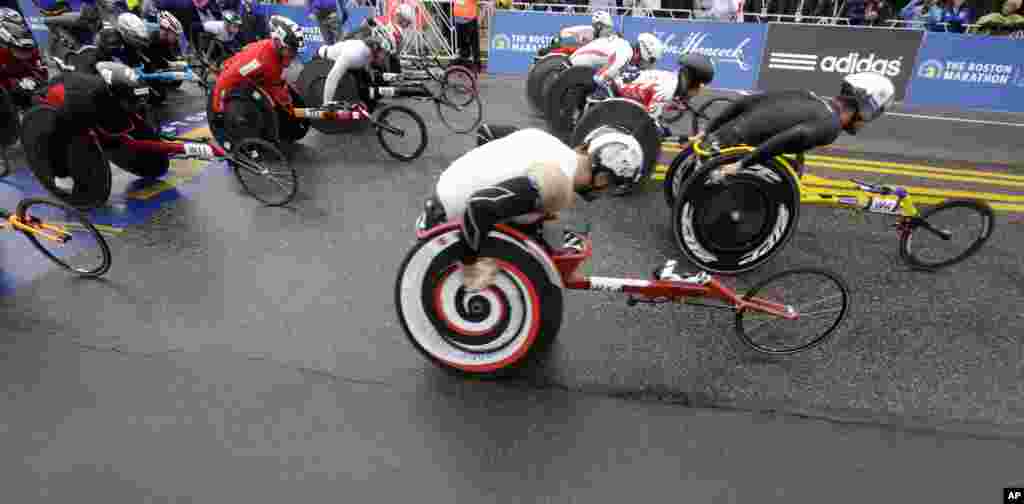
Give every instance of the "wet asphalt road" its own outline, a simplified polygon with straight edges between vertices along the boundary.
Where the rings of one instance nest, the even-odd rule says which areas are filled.
[[[897,239],[876,216],[863,220],[833,209],[804,206],[799,232],[785,251],[765,268],[738,279],[744,285],[791,266],[826,267],[843,274],[853,290],[854,309],[834,345],[785,361],[755,362],[737,352],[730,317],[696,308],[628,308],[623,299],[606,294],[568,293],[563,327],[550,360],[513,388],[457,382],[432,368],[406,341],[392,307],[396,268],[412,243],[414,220],[439,171],[474,144],[471,137],[447,134],[429,107],[418,107],[433,128],[427,154],[411,165],[389,160],[371,136],[308,136],[293,154],[301,172],[301,198],[289,209],[264,208],[242,193],[223,167],[211,167],[199,195],[167,205],[145,226],[130,229],[114,241],[115,266],[104,282],[76,281],[57,271],[0,301],[6,330],[0,338],[0,366],[8,392],[0,402],[9,419],[0,431],[16,448],[3,458],[21,492],[45,486],[72,494],[88,485],[110,488],[110,496],[204,496],[196,502],[279,501],[285,496],[322,496],[342,482],[354,490],[351,502],[390,502],[429,490],[439,498],[509,502],[554,497],[612,501],[637,495],[637,485],[694,497],[693,502],[807,501],[835,484],[849,485],[849,503],[927,484],[939,502],[962,502],[986,485],[994,500],[997,487],[1019,478],[1019,445],[1011,441],[970,441],[809,421],[801,423],[679,407],[722,407],[1017,438],[1024,434],[1023,261],[1024,230],[999,213],[995,235],[978,257],[941,274],[910,272],[897,259]],[[589,222],[597,245],[591,271],[607,276],[645,275],[665,259],[678,257],[659,187],[646,196],[597,202],[566,214],[566,223]],[[845,147],[880,154],[919,154],[924,158],[1010,162],[1021,157],[1020,128],[960,124],[889,118]],[[530,126],[519,79],[500,78],[483,81],[486,120]],[[838,452],[864,455],[859,463],[833,455]],[[966,484],[945,489],[940,483],[961,477]],[[301,467],[316,485],[293,479]],[[410,486],[389,485],[391,475]],[[654,401],[620,401],[605,396]]]

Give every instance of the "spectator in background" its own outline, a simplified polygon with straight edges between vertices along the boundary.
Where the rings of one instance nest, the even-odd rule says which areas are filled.
[[[844,12],[840,16],[849,18],[850,25],[869,26],[877,26],[884,25],[892,16],[892,7],[884,0],[848,0],[844,8]]]
[[[937,0],[912,0],[899,12],[899,17],[903,20],[912,23],[911,27],[916,28],[933,28],[931,19],[941,19],[941,8],[938,4]]]
[[[966,0],[947,0],[939,11],[939,17],[937,20],[933,19],[934,22],[944,24],[945,26],[934,31],[947,31],[957,33],[962,33],[966,30],[966,26],[974,22],[974,11],[970,7],[966,5]]]
[[[477,0],[453,0],[453,15],[461,61],[469,61],[472,56],[472,66],[478,73],[481,69],[479,25],[479,8]]]
[[[980,18],[977,22],[978,26],[972,27],[971,32],[972,33],[994,36],[1004,36],[1009,35],[1018,30],[1024,29],[1024,11],[1022,11],[1022,0],[1006,0],[1002,7],[1001,12],[991,13]]]
[[[625,14],[637,17],[653,17],[655,14],[655,10],[661,8],[661,0],[622,0],[622,7],[626,10]]]
[[[306,0],[307,6],[307,16],[309,19],[317,22],[325,45],[333,45],[339,38],[341,31],[341,26],[345,25],[349,17],[347,9],[344,6],[344,0]],[[341,19],[339,23],[339,10]]]
[[[730,22],[743,22],[743,8],[744,0],[712,0],[711,7],[708,13],[711,19],[719,21]]]

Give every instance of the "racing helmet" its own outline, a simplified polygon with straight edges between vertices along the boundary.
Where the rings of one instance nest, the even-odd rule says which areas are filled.
[[[403,29],[407,29],[415,25],[416,17],[416,9],[411,5],[402,3],[397,9],[395,13],[395,22]]]
[[[278,49],[283,48],[289,48],[297,53],[304,48],[304,34],[302,28],[295,22],[283,16],[275,15],[270,18],[268,24],[271,38]]]
[[[150,38],[149,31],[144,21],[134,14],[128,13],[122,13],[117,18],[116,29],[126,44],[136,48],[144,48],[150,45]]]
[[[0,22],[8,22],[18,24],[25,24],[24,17],[17,11],[10,8],[4,7],[0,9]]]
[[[711,84],[711,81],[715,80],[715,62],[709,57],[705,55],[690,52],[679,56],[679,67],[680,85],[682,85],[683,78],[685,75],[687,85],[692,88],[702,84]]]
[[[372,30],[370,36],[367,41],[371,46],[384,51],[388,54],[392,54],[397,51],[399,42],[394,29],[387,25],[376,25]]]
[[[590,133],[585,137],[583,143],[592,162],[592,175],[596,176],[601,173],[607,173],[610,177],[610,186],[615,187],[628,186],[636,183],[641,179],[644,156],[642,148],[636,138],[617,128],[609,126],[601,126]],[[594,197],[588,197],[591,189],[580,191],[581,196],[590,201]]]
[[[22,60],[31,57],[31,51],[36,48],[36,44],[31,32],[25,24],[12,22],[5,19],[0,22],[0,43],[14,52],[15,56]]]
[[[148,99],[149,95],[149,88],[139,81],[137,72],[126,65],[114,62],[105,61],[96,63],[95,68],[97,72],[107,85],[108,91],[120,104],[123,109],[129,112],[137,112]]]
[[[637,38],[636,46],[642,63],[648,65],[654,65],[660,59],[664,52],[664,45],[653,33],[641,33]]]
[[[96,37],[96,44],[97,48],[103,57],[107,57],[124,47],[124,40],[117,30],[109,27],[105,27],[99,31]]]
[[[209,0],[192,0],[192,2],[195,8],[201,10],[205,9],[208,5],[209,4]]]
[[[595,11],[592,16],[592,26],[594,30],[594,34],[595,38],[599,37],[606,31],[612,31],[614,28],[611,16],[607,11]]]
[[[228,33],[234,34],[240,31],[242,24],[242,18],[237,12],[230,10],[223,11],[222,17],[225,24],[225,28]]]
[[[880,74],[871,72],[864,72],[848,75],[844,78],[841,85],[840,96],[850,97],[856,102],[858,115],[864,122],[870,122],[882,115],[893,102],[895,95],[894,86],[890,79]]]
[[[179,20],[174,15],[168,11],[160,11],[158,15],[158,23],[161,30],[165,30],[170,32],[179,37],[183,32],[183,27]]]

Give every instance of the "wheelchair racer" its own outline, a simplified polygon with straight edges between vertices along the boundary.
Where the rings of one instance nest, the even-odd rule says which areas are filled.
[[[710,58],[699,54],[685,54],[679,58],[679,70],[674,74],[656,70],[639,72],[623,71],[619,78],[610,82],[611,87],[617,88],[617,93],[607,89],[608,96],[621,96],[635,99],[644,106],[655,123],[662,137],[666,138],[671,136],[671,130],[660,122],[665,107],[678,97],[687,100],[697,96],[706,85],[711,83],[716,70]]]
[[[697,142],[704,142],[715,149],[741,144],[756,146],[754,150],[739,161],[718,169],[714,177],[718,178],[726,176],[784,153],[799,153],[833,143],[844,130],[854,136],[868,123],[883,115],[894,101],[895,89],[890,79],[878,73],[864,72],[846,76],[842,82],[838,96],[827,99],[805,90],[778,91],[747,96],[733,103],[707,125],[706,129],[690,140]]]
[[[519,226],[532,227],[534,236],[540,235],[544,221],[557,219],[560,211],[573,205],[576,193],[589,202],[612,187],[635,184],[642,174],[643,151],[636,139],[611,127],[600,127],[593,131],[575,148],[568,147],[561,140],[541,130],[532,128],[517,131],[477,147],[454,161],[440,176],[433,195],[426,202],[420,226],[425,229],[447,221],[460,219],[466,250],[464,258],[464,286],[471,291],[484,289],[493,283],[497,269],[496,261],[485,256],[484,239],[497,223],[510,220]]]
[[[598,38],[609,36],[616,36],[611,15],[605,11],[594,11],[591,25],[580,25],[565,27],[560,30],[558,36],[552,40],[549,46],[540,49],[534,61],[557,49],[564,47],[578,48],[587,44]]]
[[[131,122],[131,116],[139,112],[148,97],[149,88],[139,81],[137,73],[126,65],[114,62],[100,62],[95,65],[94,72],[79,71],[63,74],[60,82],[52,84],[48,90],[46,100],[59,108],[59,118],[55,125],[55,130],[39,137],[41,141],[54,145],[67,145],[67,141],[74,136],[97,126],[112,132],[123,131]],[[56,185],[61,189],[70,190],[73,185],[70,170],[72,164],[62,149],[48,149]]]
[[[325,82],[323,94],[323,106],[338,105],[334,100],[337,87],[346,72],[353,71],[367,72],[371,67],[384,68],[390,57],[396,53],[398,43],[395,31],[389,25],[376,25],[370,36],[364,39],[355,39],[345,40],[329,46],[321,46],[318,51],[318,57],[330,60],[334,62]],[[376,96],[369,96],[369,102],[375,101]]]
[[[605,87],[623,71],[627,66],[641,70],[653,68],[664,52],[664,44],[654,35],[650,33],[642,33],[637,36],[636,42],[632,44],[623,38],[616,36],[609,36],[596,39],[574,52],[570,59],[570,65],[575,66],[586,66],[598,69],[594,77],[595,83],[601,88]]]
[[[239,34],[241,30],[243,22],[241,17],[236,11],[223,11],[221,20],[209,20],[201,22],[203,32],[217,39],[223,44],[225,49],[230,52],[237,52],[241,47],[241,38]]]
[[[15,105],[25,108],[31,104],[31,95],[38,88],[46,83],[48,78],[48,69],[44,64],[39,50],[23,17],[15,10],[8,8],[0,8],[0,86],[9,93]]]
[[[300,26],[287,18],[275,15],[269,20],[270,38],[250,44],[234,55],[225,62],[223,71],[219,74],[211,97],[213,114],[211,125],[224,126],[223,103],[227,93],[245,83],[250,82],[256,84],[270,95],[279,111],[292,109],[292,101],[287,82],[284,80],[283,73],[304,46],[303,31]]]

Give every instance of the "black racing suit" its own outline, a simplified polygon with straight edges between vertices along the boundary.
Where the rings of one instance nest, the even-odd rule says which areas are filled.
[[[741,167],[762,163],[780,154],[793,153],[801,154],[808,150],[834,142],[842,130],[838,111],[831,102],[808,91],[793,90],[758,94],[747,96],[734,103],[711,121],[706,128],[706,142],[718,142],[721,147],[743,144],[757,147],[740,161]]]

